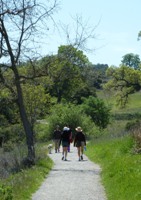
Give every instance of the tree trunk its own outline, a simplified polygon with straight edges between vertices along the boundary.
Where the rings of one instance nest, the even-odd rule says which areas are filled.
[[[34,139],[32,127],[29,121],[27,116],[26,111],[23,100],[22,89],[20,84],[19,77],[17,69],[14,69],[15,79],[17,91],[18,101],[19,110],[20,114],[21,120],[22,121],[26,136],[26,140],[27,144],[28,152],[27,158],[30,163],[30,164],[34,164],[35,160],[35,154],[34,143]]]

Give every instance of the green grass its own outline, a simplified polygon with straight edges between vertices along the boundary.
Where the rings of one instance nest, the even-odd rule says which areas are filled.
[[[3,184],[6,184],[6,187],[10,186],[11,189],[12,187],[12,192],[13,198],[11,199],[10,197],[8,200],[27,200],[31,199],[31,195],[37,190],[47,175],[51,169],[53,165],[53,163],[51,159],[47,156],[45,157],[47,158],[40,159],[37,164],[33,167],[29,169],[21,171],[22,172],[13,175],[5,181],[3,179]],[[1,197],[2,199],[3,200],[7,200],[7,199]]]
[[[102,182],[105,188],[107,194],[108,200],[141,200],[141,155],[134,154],[132,153],[134,144],[134,142],[132,138],[128,136],[119,138],[119,136],[123,136],[126,132],[125,133],[125,128],[127,123],[141,118],[137,115],[140,115],[141,111],[141,93],[139,92],[133,94],[129,96],[129,100],[128,103],[124,109],[119,108],[116,104],[115,99],[102,91],[97,94],[101,98],[108,104],[112,105],[112,109],[111,113],[115,116],[114,120],[109,125],[106,130],[107,134],[109,135],[108,139],[104,139],[104,137],[100,139],[96,142],[92,142],[87,146],[88,151],[86,153],[89,158],[93,161],[100,164],[102,171],[101,175],[102,177]],[[112,139],[110,139],[112,135]]]
[[[137,92],[133,94],[129,95],[128,102],[125,108],[124,109],[120,109],[116,104],[116,100],[115,96],[112,96],[103,90],[98,90],[97,93],[98,97],[104,100],[105,103],[109,105],[112,105],[112,112],[140,112],[141,110],[141,93],[139,92]]]
[[[132,154],[133,141],[131,137],[127,137],[120,139],[116,139],[109,141],[104,141],[97,143],[99,144],[91,143],[88,145],[86,155],[93,161],[99,163],[102,169],[102,181],[105,188],[107,194],[108,200],[140,200],[141,198],[141,156]]]

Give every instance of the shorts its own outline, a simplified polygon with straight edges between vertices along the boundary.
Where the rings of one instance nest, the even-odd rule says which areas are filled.
[[[85,142],[81,141],[77,141],[76,146],[77,147],[84,147],[85,146]]]
[[[68,147],[69,146],[69,142],[65,141],[62,141],[62,146],[64,147]]]

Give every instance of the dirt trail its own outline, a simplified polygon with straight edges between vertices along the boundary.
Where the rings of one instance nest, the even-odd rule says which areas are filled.
[[[54,167],[49,174],[45,180],[35,194],[33,194],[32,199],[33,200],[79,200],[107,200],[103,186],[101,185],[100,176],[100,171],[101,171],[100,167],[96,164],[92,162],[84,155],[84,160],[82,161],[78,161],[77,152],[76,148],[72,146],[71,147],[71,151],[68,155],[68,161],[63,161],[61,160],[62,156],[62,153],[54,153],[54,149],[51,154],[49,154],[51,158],[54,162]]]

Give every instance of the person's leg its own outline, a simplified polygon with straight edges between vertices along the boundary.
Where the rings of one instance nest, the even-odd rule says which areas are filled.
[[[54,141],[55,145],[55,153],[57,153],[57,140]]]
[[[62,156],[62,160],[64,160],[65,147],[63,145]]]
[[[83,154],[84,148],[85,147],[81,146],[81,160],[83,160]]]
[[[59,152],[59,145],[60,141],[58,139],[57,141],[57,152]]]
[[[83,158],[84,146],[85,145],[84,142],[81,142],[81,160],[83,160]]]
[[[60,153],[61,140],[60,138],[59,143],[59,147],[58,148]]]
[[[80,147],[77,147],[79,160],[80,160]]]
[[[67,157],[68,147],[65,147],[65,153],[64,151],[65,159],[66,161],[67,159]]]
[[[68,152],[70,152],[70,143],[68,147]]]

